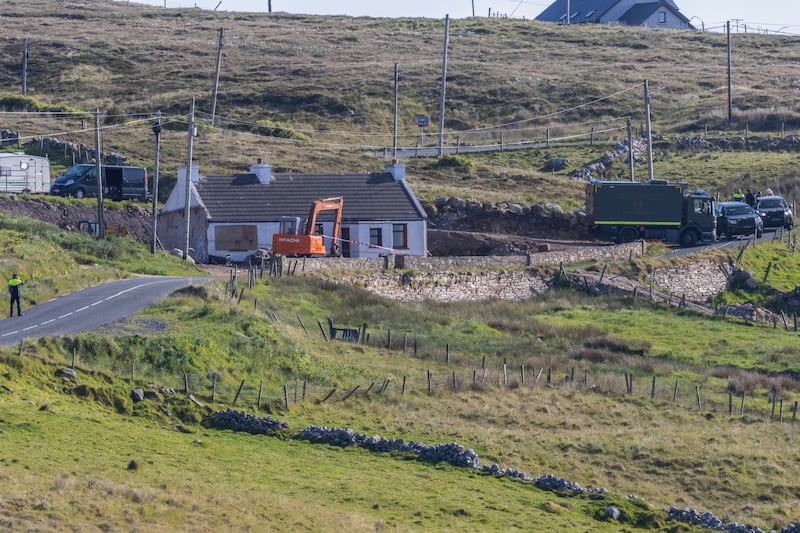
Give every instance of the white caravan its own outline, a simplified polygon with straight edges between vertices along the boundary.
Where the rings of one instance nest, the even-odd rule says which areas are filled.
[[[0,152],[0,193],[47,193],[50,189],[50,160],[44,157],[32,156],[20,152],[6,153]]]

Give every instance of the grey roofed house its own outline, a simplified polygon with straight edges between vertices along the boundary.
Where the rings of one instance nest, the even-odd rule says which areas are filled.
[[[346,257],[376,257],[382,254],[398,254],[424,256],[427,251],[427,215],[405,180],[405,166],[400,163],[389,163],[384,172],[356,174],[272,174],[270,166],[260,163],[252,166],[249,173],[226,175],[202,175],[193,166],[191,180],[190,247],[194,250],[193,257],[200,261],[229,257],[234,261],[242,261],[259,250],[271,248],[273,234],[279,232],[281,217],[306,217],[313,202],[320,198],[343,197],[341,254]],[[182,248],[185,242],[185,166],[179,170],[178,181],[159,216],[159,237],[164,248]],[[333,223],[333,212],[322,211],[317,220],[323,235],[331,235]],[[324,241],[330,251],[330,238]]]
[[[676,3],[672,0],[643,1],[639,0],[569,0],[570,13],[569,21],[571,24],[586,23],[613,24],[623,24],[631,26],[643,26],[655,28],[688,29],[694,29],[688,18],[681,13]],[[566,23],[567,19],[567,0],[556,0],[535,18],[538,21]]]

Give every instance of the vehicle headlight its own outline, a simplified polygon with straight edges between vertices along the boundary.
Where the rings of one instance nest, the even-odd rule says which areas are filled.
[[[738,220],[736,219],[729,219],[731,218],[727,219],[727,223],[730,225],[734,225],[738,224]]]
[[[66,186],[67,186],[71,185],[75,183],[74,179],[69,178],[71,179],[66,180],[63,185]]]

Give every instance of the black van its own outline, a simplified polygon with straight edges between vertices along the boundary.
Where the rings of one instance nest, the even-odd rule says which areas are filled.
[[[148,181],[146,169],[142,167],[126,166],[102,166],[104,188],[103,189],[103,196],[113,200],[120,200],[129,199],[146,201],[148,196]],[[72,167],[64,174],[56,178],[49,189],[52,195],[71,196],[78,198],[97,196],[96,166],[92,164],[79,164]]]

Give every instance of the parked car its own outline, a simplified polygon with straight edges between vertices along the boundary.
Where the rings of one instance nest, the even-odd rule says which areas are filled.
[[[785,199],[780,196],[764,196],[756,199],[756,210],[761,217],[765,228],[777,228],[782,227],[790,230],[793,226],[793,214],[791,208]]]
[[[110,199],[117,200],[132,199],[146,201],[148,196],[148,182],[146,169],[142,167],[126,166],[102,166],[103,178],[103,194]],[[96,196],[97,192],[96,165],[92,164],[79,164],[72,167],[64,174],[56,178],[49,189],[52,195],[73,196],[77,198]]]
[[[762,236],[764,224],[761,218],[755,210],[747,204],[743,202],[723,202],[716,204],[717,228],[717,234],[721,240],[724,236],[729,239],[738,235],[748,235],[755,234],[757,238]]]

